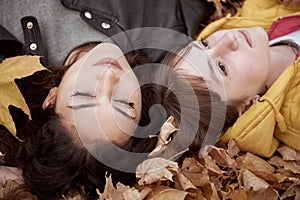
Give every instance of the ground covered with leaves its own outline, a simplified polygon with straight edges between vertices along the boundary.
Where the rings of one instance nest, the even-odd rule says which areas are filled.
[[[177,200],[189,200],[193,199],[206,200],[217,200],[234,199],[238,200],[251,199],[255,200],[300,199],[300,183],[299,179],[300,173],[300,152],[297,151],[285,145],[281,145],[273,156],[267,159],[249,153],[241,152],[233,140],[226,145],[220,144],[217,146],[206,146],[198,155],[191,157],[186,157],[180,165],[176,162],[158,157],[148,159],[139,165],[136,170],[137,184],[131,187],[119,183],[113,186],[111,177],[107,177],[105,189],[103,193],[98,192],[100,200],[138,200],[147,199],[164,200],[168,199]],[[19,185],[17,181],[13,180],[7,180],[5,184],[0,188],[0,199],[4,199]],[[71,193],[64,199],[75,200],[79,200],[83,199],[79,194]],[[27,199],[37,199],[36,197],[25,190]]]

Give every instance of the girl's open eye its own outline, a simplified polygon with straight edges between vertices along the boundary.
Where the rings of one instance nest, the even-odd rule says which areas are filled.
[[[220,62],[219,61],[218,66],[221,70],[226,77],[228,75],[227,70],[225,65]]]
[[[201,43],[205,48],[209,48],[209,45],[207,40],[201,39]]]

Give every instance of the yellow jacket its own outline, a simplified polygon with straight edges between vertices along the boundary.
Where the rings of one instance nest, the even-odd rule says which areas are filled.
[[[279,145],[280,141],[297,150],[300,151],[300,56],[294,63],[287,68],[263,96],[241,116],[237,120],[234,125],[230,128],[221,136],[221,140],[228,142],[230,138],[236,141],[241,150],[254,153],[261,156],[270,157],[275,151]],[[243,6],[233,18],[229,15],[208,25],[200,34],[197,39],[204,38],[218,30],[245,27],[262,26],[267,32],[275,20],[280,17],[292,14],[299,14],[300,7],[295,9],[284,7],[279,0],[246,0]]]

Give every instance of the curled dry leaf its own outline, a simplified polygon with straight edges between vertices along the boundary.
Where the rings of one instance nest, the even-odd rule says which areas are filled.
[[[179,169],[178,167],[178,163],[163,158],[157,157],[158,158],[153,158],[145,160],[144,162],[139,165],[138,166],[136,170],[136,177],[139,179],[138,184],[140,185],[149,184],[162,180],[168,180],[173,181],[172,177],[173,177],[172,171],[177,173]]]
[[[209,183],[209,184],[203,187],[203,194],[206,199],[213,200],[218,200],[220,199],[218,195],[217,191],[214,184],[213,183]]]
[[[231,158],[232,158],[236,156],[237,156],[240,151],[240,150],[235,141],[236,140],[231,140],[233,139],[229,140],[228,145],[228,150],[227,148],[228,154]]]
[[[197,187],[200,187],[209,184],[209,182],[210,182],[207,168],[206,168],[194,158],[186,158],[183,162],[182,167],[181,169],[183,174],[191,181],[191,183]]]
[[[190,180],[181,173],[177,173],[176,177],[177,177],[178,180],[180,185],[185,191],[189,189],[197,189],[196,186],[194,186]]]
[[[184,200],[185,198],[188,194],[189,193],[181,190],[174,189],[164,186],[157,186],[159,187],[154,187],[152,193],[149,194],[146,199],[149,200]]]
[[[242,180],[243,183],[242,184],[247,193],[248,198],[251,199],[255,199],[259,200],[260,199],[277,200],[278,198],[278,194],[267,182],[260,178],[256,176],[248,170],[246,170],[241,172]]]
[[[210,171],[215,173],[219,175],[221,175],[225,172],[223,171],[219,168],[215,162],[215,160],[214,160],[208,155],[204,157],[205,165],[206,168]]]
[[[18,168],[14,167],[2,166],[0,164],[0,186],[3,186],[7,180],[13,180],[20,184],[24,183],[24,181],[22,175],[22,171]]]
[[[203,153],[203,155],[210,155],[213,160],[215,160],[216,164],[221,165],[219,166],[224,166],[233,168],[237,167],[237,162],[236,164],[235,160],[230,157],[225,149],[216,147],[217,146],[208,145],[204,147],[202,151]]]
[[[267,181],[276,182],[278,182],[276,175],[274,173],[275,168],[268,163],[268,162],[257,156],[250,153],[245,153],[247,154],[238,158],[237,158],[239,165],[240,163],[241,168],[250,170],[253,173],[257,176]]]
[[[97,190],[98,195],[100,200],[140,200],[142,199],[138,191],[134,188],[132,188],[128,186],[123,185],[122,183],[117,183],[116,185],[116,189],[113,185],[111,175],[108,177],[106,177],[106,182],[105,186],[104,191],[105,192],[101,193]]]
[[[288,199],[292,199],[299,200],[300,198],[300,184],[294,184],[292,185],[285,191],[281,197],[282,200]]]
[[[20,187],[18,193],[22,195],[22,200],[38,200],[38,197],[34,195],[29,192],[29,188],[28,188],[24,185],[20,185],[17,181],[13,180],[7,180],[5,184],[1,187],[0,188],[0,199],[9,199],[10,195],[14,192],[17,187]]]
[[[287,146],[288,145],[281,145],[277,150],[281,155],[283,159],[283,160],[288,161],[299,161],[300,159],[300,152]]]
[[[162,126],[160,130],[160,132],[158,136],[158,140],[156,146],[156,147],[153,151],[149,153],[148,157],[151,158],[156,156],[165,150],[165,149],[167,145],[170,141],[169,139],[168,141],[169,136],[173,133],[179,129],[175,127],[175,123],[174,118],[173,116],[170,116]]]

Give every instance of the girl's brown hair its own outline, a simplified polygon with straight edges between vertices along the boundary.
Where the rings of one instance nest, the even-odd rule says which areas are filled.
[[[217,141],[222,132],[232,126],[238,116],[238,112],[234,106],[228,105],[224,102],[218,94],[208,89],[208,87],[203,77],[178,74],[175,69],[174,75],[165,77],[168,81],[169,87],[173,87],[174,90],[177,90],[184,95],[189,88],[188,87],[192,88],[198,102],[189,102],[189,98],[185,98],[185,105],[194,104],[188,107],[190,114],[194,113],[199,120],[197,134],[196,134],[190,147],[191,150],[199,150],[204,145],[210,144],[214,145]],[[178,100],[171,90],[165,90],[161,99],[163,104],[168,109],[166,109],[169,114],[174,116],[176,121],[184,117],[192,121],[193,116],[182,116],[181,107]],[[177,64],[183,59],[185,54],[182,51],[182,47],[168,53],[162,63],[163,64],[170,67],[170,69],[174,69]],[[173,78],[177,76],[180,77],[188,82],[188,86],[183,86],[182,81]],[[190,135],[186,131],[185,129],[183,140]],[[193,110],[199,109],[198,113]]]

